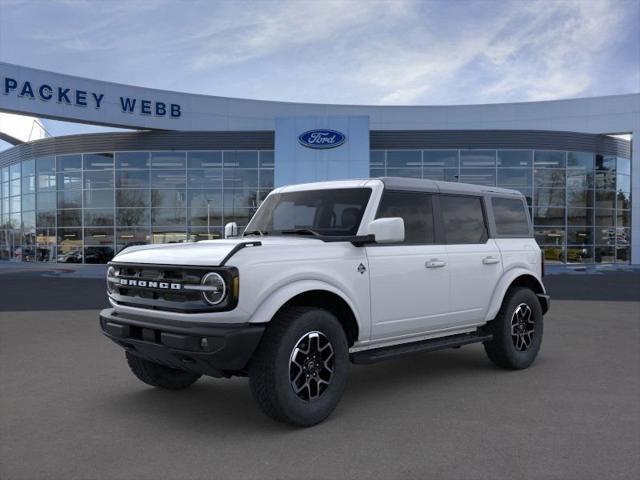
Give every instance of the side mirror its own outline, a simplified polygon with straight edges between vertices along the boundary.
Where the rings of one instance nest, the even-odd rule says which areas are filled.
[[[404,241],[405,237],[405,233],[404,220],[399,217],[394,217],[392,218],[380,218],[373,221],[369,224],[369,228],[368,230],[369,234],[374,236],[376,243],[399,243]]]
[[[238,227],[236,222],[230,222],[225,225],[224,232],[224,237],[226,238],[230,238],[237,237],[238,235]]]

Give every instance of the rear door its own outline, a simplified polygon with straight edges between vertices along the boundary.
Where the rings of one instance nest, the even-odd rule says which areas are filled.
[[[429,193],[385,190],[377,214],[377,218],[402,217],[405,224],[405,242],[400,244],[379,245],[375,244],[365,247],[369,262],[371,293],[372,340],[414,335],[436,329],[448,322],[449,304],[449,273],[446,246],[436,241],[434,210],[434,195]]]
[[[440,199],[440,207],[449,263],[450,279],[450,300],[453,326],[462,326],[483,321],[495,287],[503,271],[501,256],[496,242],[489,237],[483,197],[479,196],[448,194],[441,194]]]
[[[516,196],[496,196],[491,197],[490,201],[492,206],[491,210],[494,224],[495,241],[501,253],[504,271],[519,267],[541,274],[540,250],[533,237],[532,227],[525,198]]]

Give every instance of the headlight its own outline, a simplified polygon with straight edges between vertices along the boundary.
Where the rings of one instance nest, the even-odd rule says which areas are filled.
[[[207,288],[202,291],[202,295],[206,302],[212,305],[217,305],[225,298],[226,292],[226,286],[222,276],[214,272],[210,272],[204,276],[201,282],[202,286]]]
[[[113,266],[109,266],[107,270],[106,281],[107,279],[107,290],[110,295],[114,292],[115,283],[112,279],[116,276],[116,271],[114,267]]]

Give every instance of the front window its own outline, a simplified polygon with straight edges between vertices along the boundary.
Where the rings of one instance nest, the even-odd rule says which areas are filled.
[[[252,234],[292,234],[334,236],[355,236],[371,194],[371,189],[365,188],[345,188],[287,192],[272,194],[265,200],[245,230],[245,235]]]

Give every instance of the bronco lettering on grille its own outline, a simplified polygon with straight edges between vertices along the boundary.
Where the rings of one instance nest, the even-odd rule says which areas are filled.
[[[174,283],[161,282],[141,280],[130,279],[120,278],[118,280],[120,285],[127,286],[147,288],[154,288],[175,290],[179,290],[183,288],[182,284]]]

